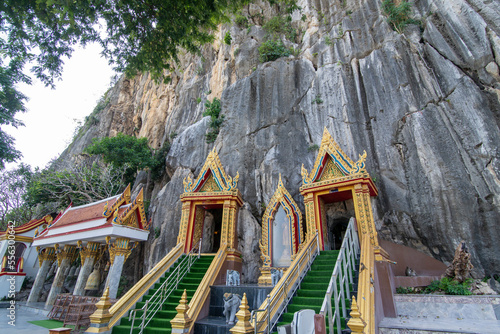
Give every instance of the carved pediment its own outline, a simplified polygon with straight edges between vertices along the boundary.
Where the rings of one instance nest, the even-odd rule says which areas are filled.
[[[184,192],[206,192],[229,191],[236,188],[239,177],[239,173],[233,178],[226,174],[217,153],[214,148],[209,154],[196,180],[194,182],[189,176],[184,179]]]
[[[320,148],[313,167],[310,173],[302,166],[301,173],[304,185],[320,181],[331,180],[358,173],[366,173],[365,167],[366,151],[364,151],[363,155],[359,155],[359,159],[357,162],[353,162],[333,139],[327,129],[325,127]]]

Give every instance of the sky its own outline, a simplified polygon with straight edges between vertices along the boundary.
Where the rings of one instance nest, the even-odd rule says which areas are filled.
[[[7,169],[13,168],[20,162],[27,163],[33,167],[37,166],[41,168],[45,167],[50,160],[59,156],[71,141],[78,120],[83,121],[85,117],[91,113],[100,98],[110,86],[111,79],[115,74],[107,60],[100,56],[101,47],[95,44],[84,47],[77,47],[71,58],[66,60],[61,81],[57,81],[55,90],[47,87],[34,78],[33,85],[18,85],[18,89],[30,99],[26,103],[28,112],[15,115],[26,125],[16,129],[12,127],[5,127],[5,131],[15,138],[15,148],[23,153],[23,158],[16,163],[7,165]]]

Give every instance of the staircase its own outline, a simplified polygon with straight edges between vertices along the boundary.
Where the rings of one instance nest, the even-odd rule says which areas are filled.
[[[321,251],[312,264],[310,269],[302,281],[296,294],[291,300],[287,307],[287,311],[282,315],[281,320],[276,326],[280,326],[291,323],[295,312],[304,309],[313,309],[317,315],[319,313],[324,300],[325,296],[339,252],[336,250],[334,251]],[[343,317],[341,320],[342,328],[346,328],[346,321]],[[349,298],[346,298],[346,307],[350,307],[350,302]]]
[[[212,255],[204,255],[195,261],[191,267],[190,271],[182,278],[178,285],[163,304],[160,309],[149,323],[144,329],[143,333],[150,334],[171,334],[171,326],[170,321],[174,318],[177,313],[175,309],[178,305],[184,290],[186,290],[188,302],[190,301],[197,289],[211,263],[214,258]],[[136,305],[136,309],[142,308],[145,304],[153,295],[165,281],[169,275],[167,272],[164,277],[160,279]],[[114,334],[130,334],[132,322],[127,315],[121,319],[120,325],[114,326],[112,332]],[[141,318],[143,311],[137,311],[137,315],[134,324],[133,334],[137,334],[140,332]],[[184,256],[179,259],[176,265],[168,271],[173,272],[185,256]],[[149,304],[148,309],[152,306]]]

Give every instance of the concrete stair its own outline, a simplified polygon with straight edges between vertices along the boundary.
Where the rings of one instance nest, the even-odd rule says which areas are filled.
[[[417,333],[473,333],[496,334],[500,333],[500,296],[471,296],[427,295],[395,295],[397,318],[384,318],[379,324],[379,334],[387,334],[406,333],[410,334]]]

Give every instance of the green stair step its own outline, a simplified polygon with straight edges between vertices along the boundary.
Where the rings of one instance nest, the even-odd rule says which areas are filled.
[[[191,270],[187,273],[179,283],[176,289],[172,291],[170,295],[163,304],[161,308],[150,321],[148,325],[144,330],[144,334],[171,334],[171,326],[170,321],[178,314],[175,309],[178,305],[185,288],[189,300],[191,299],[203,278],[212,261],[215,256],[202,256],[191,266]],[[173,270],[179,266],[179,260],[159,281],[143,296],[142,301],[136,304],[136,308],[140,308],[144,306],[147,300],[149,300],[165,281]],[[112,334],[130,334],[131,321],[128,320],[128,316],[121,318],[120,325],[113,327]],[[134,327],[141,323],[139,318],[143,313],[143,311],[137,311]],[[136,328],[132,333],[138,333],[140,329]],[[184,258],[185,256],[180,257]]]

